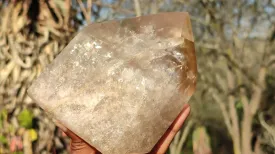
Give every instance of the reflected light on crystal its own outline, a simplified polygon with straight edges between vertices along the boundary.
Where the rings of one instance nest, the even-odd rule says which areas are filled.
[[[75,37],[33,83],[33,85],[28,89],[28,93],[42,108],[76,134],[104,154],[148,153],[162,136],[176,117],[195,90],[197,72],[193,36],[189,16],[187,13],[178,12],[174,13],[163,13],[116,21],[104,22],[92,24],[81,30]]]

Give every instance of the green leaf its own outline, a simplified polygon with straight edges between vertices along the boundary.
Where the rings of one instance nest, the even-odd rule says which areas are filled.
[[[18,152],[13,152],[13,154],[25,154],[21,151],[16,151]]]
[[[0,143],[5,144],[7,144],[8,143],[6,137],[2,135],[0,135]]]
[[[188,148],[192,148],[193,146],[193,142],[192,144],[193,140],[192,142],[192,137],[190,134],[191,137],[189,137],[186,143],[186,147]]]
[[[29,135],[31,139],[31,141],[33,141],[37,140],[38,136],[36,131],[34,129],[30,129],[28,130],[29,134]]]
[[[8,129],[7,127],[8,132],[12,134],[15,133],[16,130],[14,126],[12,125],[8,125]]]
[[[28,129],[31,128],[32,128],[33,115],[32,112],[28,111],[30,110],[24,109],[18,116],[19,125],[23,127]]]
[[[7,120],[7,114],[8,116],[7,110],[3,109],[0,113],[0,128],[1,130],[3,126],[3,122]]]
[[[1,117],[4,119],[2,120],[7,120],[7,117],[8,113],[6,109],[3,109],[1,112]]]
[[[237,101],[236,106],[237,109],[242,109],[243,107],[243,105],[241,101]]]
[[[3,127],[3,120],[1,116],[0,117],[0,129],[4,128]]]

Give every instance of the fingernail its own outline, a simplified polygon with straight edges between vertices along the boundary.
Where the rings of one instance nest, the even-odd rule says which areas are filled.
[[[186,112],[187,109],[191,110],[190,109],[190,105],[189,104],[185,104],[183,107],[183,108],[181,112],[181,113]]]

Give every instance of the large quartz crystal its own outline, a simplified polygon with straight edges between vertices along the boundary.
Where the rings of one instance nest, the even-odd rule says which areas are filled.
[[[91,24],[82,29],[54,60],[50,65],[48,65],[28,90],[28,94],[47,112],[75,133],[104,154],[146,153],[150,151],[180,112],[184,104],[188,102],[195,89],[197,71],[193,37],[190,19],[188,13],[172,12],[174,13],[164,13],[120,20]]]

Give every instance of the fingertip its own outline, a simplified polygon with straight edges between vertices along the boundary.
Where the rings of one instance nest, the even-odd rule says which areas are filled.
[[[189,104],[186,104],[183,108],[179,115],[178,116],[171,125],[169,129],[173,132],[177,132],[179,131],[186,120],[190,113],[191,109]]]
[[[182,114],[188,114],[189,115],[191,111],[191,108],[189,104],[186,104],[185,107],[185,109],[184,109]]]
[[[191,110],[191,108],[189,104],[186,104],[181,112],[178,117],[175,121],[175,123],[181,124],[181,126],[189,115]]]
[[[189,104],[185,104],[183,107],[182,112],[181,110],[181,114],[185,112],[190,112],[190,108],[191,108]]]
[[[180,121],[184,121],[185,119],[189,114],[191,110],[191,108],[189,104],[185,104],[182,109],[181,111],[176,118],[172,124],[173,125],[174,125]]]
[[[152,150],[151,153],[165,153],[177,132],[180,130],[183,124],[190,113],[191,109],[190,105],[189,104],[185,104],[182,110],[174,121],[170,126],[168,129],[155,146]]]

